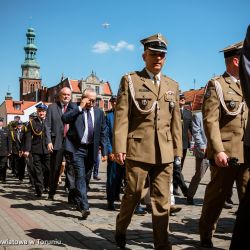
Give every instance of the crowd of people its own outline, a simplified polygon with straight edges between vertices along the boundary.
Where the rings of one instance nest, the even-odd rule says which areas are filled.
[[[79,103],[71,103],[71,90],[65,87],[60,90],[57,102],[47,106],[41,102],[37,106],[37,116],[31,117],[25,127],[20,120],[12,122],[8,127],[2,127],[4,118],[0,118],[0,180],[5,183],[7,163],[11,165],[12,172],[22,183],[26,165],[30,181],[34,188],[35,196],[39,199],[47,192],[47,199],[54,200],[62,172],[65,172],[65,187],[68,191],[68,202],[76,207],[84,220],[91,214],[87,193],[90,188],[90,180],[94,169],[94,179],[99,180],[97,167],[101,161],[107,161],[107,176],[106,187],[107,209],[116,210],[116,202],[122,200],[116,220],[115,239],[117,246],[124,249],[126,245],[126,232],[134,213],[142,215],[146,212],[139,206],[144,201],[148,212],[152,213],[152,224],[155,249],[172,249],[169,239],[169,217],[182,209],[175,206],[174,196],[180,195],[178,187],[186,199],[187,205],[195,205],[194,197],[200,182],[209,167],[211,172],[211,178],[206,188],[199,225],[201,247],[213,248],[212,240],[222,208],[232,208],[232,189],[235,181],[240,202],[231,249],[245,249],[239,241],[242,237],[247,242],[247,234],[240,234],[242,224],[249,220],[247,209],[249,205],[249,160],[246,156],[249,151],[249,133],[248,110],[245,100],[249,103],[250,70],[245,61],[249,60],[249,31],[243,47],[243,42],[228,47],[223,50],[226,69],[225,73],[208,81],[204,95],[202,110],[193,114],[185,105],[185,96],[180,92],[178,83],[163,74],[162,69],[166,60],[168,42],[162,34],[155,34],[140,41],[144,47],[143,58],[146,67],[141,71],[131,72],[122,77],[117,96],[112,96],[110,101],[112,108],[105,112],[95,105],[97,93],[90,87],[85,89]],[[182,170],[191,139],[194,139],[195,173],[188,188],[185,182]],[[121,200],[122,185],[124,193]]]

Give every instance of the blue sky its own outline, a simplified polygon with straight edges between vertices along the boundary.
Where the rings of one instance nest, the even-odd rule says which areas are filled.
[[[144,0],[128,0],[124,1],[116,0],[32,0],[0,0],[0,30],[1,34],[0,45],[0,102],[1,104],[8,89],[16,101],[19,97],[19,78],[21,74],[21,65],[24,61],[24,52],[23,48],[26,44],[26,32],[28,27],[33,27],[36,33],[37,61],[40,65],[43,85],[49,87],[57,84],[60,80],[62,73],[71,79],[84,79],[94,71],[101,80],[110,82],[114,93],[117,92],[121,76],[128,72],[142,69],[144,65],[141,55],[143,51],[139,41],[144,38],[156,33],[161,33],[169,40],[167,59],[163,72],[167,75],[179,82],[181,89],[185,91],[191,88],[198,88],[205,85],[208,80],[215,75],[222,74],[225,70],[223,55],[218,51],[231,44],[243,40],[247,27],[250,22],[250,0],[244,0],[158,0],[154,1]],[[106,22],[110,24],[107,29],[101,25]]]

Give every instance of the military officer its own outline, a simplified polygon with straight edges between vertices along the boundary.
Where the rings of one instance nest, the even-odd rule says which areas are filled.
[[[44,188],[48,187],[49,175],[49,171],[50,155],[46,145],[45,138],[45,127],[44,123],[47,109],[47,105],[43,104],[44,103],[40,103],[36,105],[37,111],[37,117],[31,119],[27,127],[27,131],[25,137],[24,150],[23,148],[24,153],[23,153],[25,157],[28,157],[30,152],[32,153],[33,164],[34,178],[34,183],[36,195],[37,199],[42,197],[43,189]]]
[[[120,248],[124,248],[126,244],[126,231],[134,211],[142,196],[148,175],[150,178],[150,187],[154,241],[155,249],[171,249],[168,239],[169,207],[170,184],[171,180],[173,160],[175,156],[182,156],[181,121],[179,106],[179,89],[178,84],[167,76],[163,75],[161,71],[165,62],[167,49],[167,41],[162,34],[157,34],[141,40],[144,47],[144,52],[142,56],[145,63],[145,68],[141,71],[132,72],[122,77],[118,93],[114,124],[113,151],[116,161],[122,166],[125,162],[127,184],[123,198],[121,203],[120,212],[117,217],[115,239],[117,244]]]
[[[4,184],[6,181],[6,177],[7,163],[8,157],[11,153],[11,138],[9,129],[7,127],[3,127],[3,122],[4,118],[2,117],[0,117],[0,179]]]
[[[208,82],[204,97],[203,110],[203,115],[204,127],[208,142],[207,152],[207,156],[210,161],[211,167],[211,180],[206,188],[201,217],[199,223],[199,227],[201,242],[202,247],[213,248],[212,238],[214,231],[225,201],[233,186],[235,180],[239,198],[240,201],[244,195],[249,175],[248,165],[244,164],[243,149],[243,144],[247,115],[247,110],[239,81],[239,56],[242,46],[241,42],[228,47],[223,50],[225,59],[226,71],[222,76],[215,77]]]

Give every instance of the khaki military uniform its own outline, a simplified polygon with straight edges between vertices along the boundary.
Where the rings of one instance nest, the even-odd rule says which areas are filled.
[[[206,189],[200,222],[200,231],[201,239],[211,239],[216,227],[216,224],[219,217],[225,201],[233,186],[235,180],[240,201],[245,192],[247,182],[249,178],[249,173],[248,168],[244,162],[244,156],[243,158],[244,149],[243,142],[247,116],[247,110],[246,106],[242,108],[238,115],[230,115],[226,112],[219,99],[216,90],[216,81],[220,83],[225,103],[225,105],[229,112],[236,112],[241,104],[244,100],[240,84],[234,82],[230,76],[225,72],[223,76],[217,77],[209,81],[206,92],[204,96],[203,113],[204,128],[208,141],[207,153],[211,163],[211,180]],[[220,167],[216,166],[214,159],[214,155],[223,151],[226,153],[228,157],[234,157],[238,158],[239,166]]]
[[[153,214],[153,226],[155,246],[156,249],[168,249],[168,239],[169,193],[172,171],[172,163],[175,156],[182,156],[182,129],[179,105],[179,92],[178,83],[167,77],[161,74],[160,87],[155,86],[144,68],[144,71],[130,73],[134,89],[134,101],[129,88],[129,78],[127,75],[122,78],[118,95],[115,116],[114,126],[113,149],[113,153],[126,153],[126,169],[127,185],[117,220],[116,230],[121,233],[125,233],[137,204],[142,197],[142,192],[149,174],[151,189],[150,189]],[[152,112],[148,112],[157,100],[157,104]]]

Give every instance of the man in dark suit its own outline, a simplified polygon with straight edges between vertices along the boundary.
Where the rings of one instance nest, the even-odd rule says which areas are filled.
[[[61,119],[62,114],[66,111],[68,105],[71,99],[71,90],[67,87],[65,87],[60,90],[57,102],[49,105],[47,112],[45,123],[46,123],[46,142],[48,150],[51,154],[50,171],[50,177],[49,194],[48,199],[53,200],[55,195],[58,184],[60,173],[61,163],[62,165],[64,151],[63,146],[63,142],[66,135],[67,130],[68,126],[67,124],[64,125]],[[69,173],[65,175],[69,177],[68,179],[73,179],[71,182],[74,188],[74,179]]]
[[[250,249],[249,233],[250,217],[250,180],[248,182],[245,195],[243,199],[241,200],[238,211],[231,243],[230,250],[237,250]],[[250,26],[249,24],[247,31],[241,54],[239,68],[240,83],[242,88],[246,103],[250,110]],[[250,148],[250,111],[248,114],[248,120],[246,129],[245,133],[244,148],[244,152],[246,160],[246,164],[250,167],[250,154],[249,156]]]
[[[110,100],[109,100],[111,104],[112,108],[106,113],[106,119],[108,130],[108,156],[107,173],[106,194],[107,192],[108,209],[111,210],[115,210],[114,201],[119,201],[120,199],[120,193],[122,184],[122,180],[125,173],[125,167],[120,165],[119,164],[115,162],[115,158],[113,152],[112,153],[113,144],[112,140],[113,136],[114,119],[114,115],[117,97],[116,96],[112,96]]]
[[[94,162],[98,155],[99,147],[101,148],[102,154],[105,160],[107,157],[107,130],[104,112],[100,109],[94,106],[96,99],[96,91],[92,88],[88,88],[84,90],[81,101],[78,105],[71,103],[68,106],[67,112],[62,115],[63,122],[69,124],[69,129],[65,141],[65,150],[71,153],[71,161],[74,168],[75,176],[75,183],[77,191],[74,200],[78,210],[81,212],[83,219],[86,219],[90,213],[88,200],[87,197],[87,191],[86,178],[92,171]]]
[[[7,164],[8,156],[10,156],[11,152],[11,141],[10,132],[8,128],[9,127],[3,127],[3,122],[4,118],[0,117],[0,179],[4,184],[6,181],[6,176]]]
[[[183,152],[183,156],[181,160],[175,159],[173,167],[173,194],[176,195],[180,195],[178,191],[179,186],[182,192],[185,197],[187,196],[188,187],[185,183],[183,173],[182,175],[182,170],[187,151],[187,150],[190,146],[190,138],[189,138],[192,133],[192,114],[190,110],[185,109],[185,105],[186,101],[184,94],[180,94],[180,98],[179,100],[181,116],[182,126],[182,140]]]

